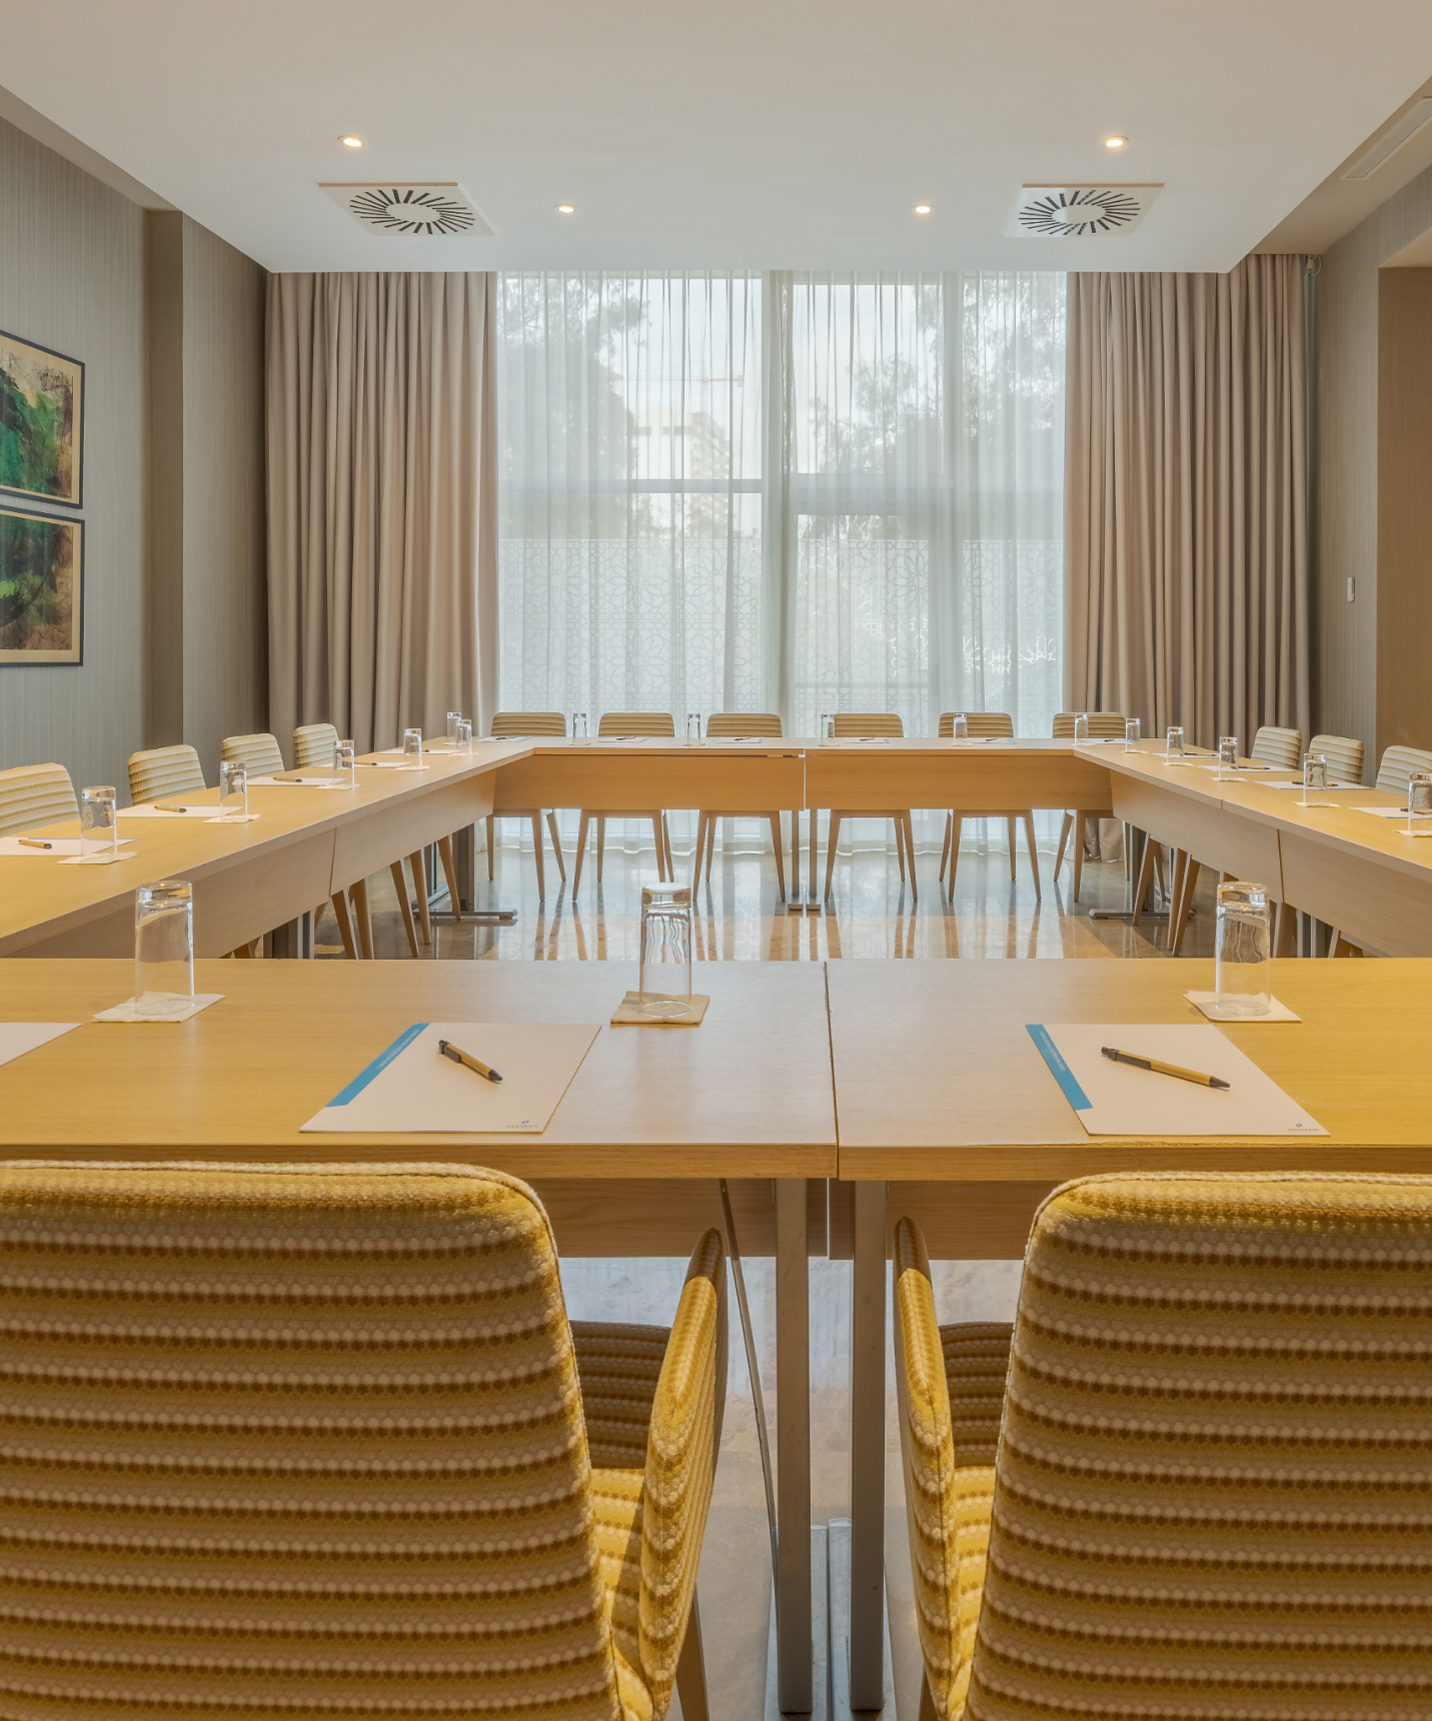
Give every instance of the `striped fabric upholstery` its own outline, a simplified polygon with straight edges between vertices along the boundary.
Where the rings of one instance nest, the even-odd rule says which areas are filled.
[[[271,732],[225,737],[221,743],[221,760],[226,763],[242,763],[252,772],[271,774],[282,772],[285,768],[280,747],[276,738]]]
[[[198,754],[192,746],[179,744],[135,753],[129,757],[128,765],[131,799],[137,805],[174,795],[202,791],[206,786]]]
[[[41,764],[0,771],[0,835],[24,832],[78,817],[77,798],[68,772],[59,764]]]
[[[295,770],[301,770],[308,767],[333,767],[336,763],[339,738],[336,727],[330,723],[319,723],[296,727],[293,734]]]
[[[1120,712],[1091,712],[1086,713],[1064,712],[1055,714],[1052,727],[1052,739],[1072,739],[1074,732],[1074,720],[1077,715],[1087,715],[1090,739],[1122,739],[1125,734],[1126,717]]]
[[[720,712],[710,714],[706,721],[706,738],[746,739],[751,738],[779,738],[784,734],[780,715],[768,713]]]
[[[841,713],[833,715],[833,733],[836,738],[904,738],[903,721],[897,713]]]
[[[1013,718],[1008,713],[986,712],[966,712],[967,732],[970,738],[1014,738]],[[940,738],[953,738],[955,712],[945,712],[939,718],[938,734]]]
[[[498,712],[493,718],[490,734],[496,738],[508,738],[527,735],[565,736],[567,731],[566,718],[562,712]]]
[[[664,712],[628,711],[604,713],[599,720],[598,735],[602,737],[656,737],[660,738],[675,737],[675,726],[672,714]]]
[[[1408,1721],[1426,1714],[1432,1677],[1432,1179],[1348,1175],[1168,1175],[1093,1177],[1058,1190],[1039,1212],[1028,1248],[992,1492],[986,1578],[972,1650],[960,1639],[950,1693],[968,1678],[964,1705],[948,1700],[940,1713],[973,1721],[1031,1721],[1031,1717],[1166,1718],[1170,1721]]]
[[[0,1709],[6,1721],[85,1721],[481,1717],[486,1721],[643,1721],[663,1715],[690,1604],[719,1431],[715,1382],[724,1382],[724,1257],[714,1231],[698,1247],[654,1392],[648,1442],[602,1453],[623,1463],[593,1471],[550,1226],[530,1190],[510,1177],[468,1166],[121,1165],[0,1164],[6,1315],[0,1333],[0,1414],[7,1425],[0,1496]]]
[[[1383,752],[1375,783],[1376,789],[1403,796],[1407,793],[1409,776],[1432,771],[1432,752],[1404,746],[1390,746]]]
[[[1323,754],[1327,760],[1330,778],[1360,785],[1364,764],[1364,745],[1361,740],[1325,734],[1312,737],[1308,751]]]
[[[1257,730],[1249,757],[1254,760],[1286,770],[1297,770],[1301,768],[1302,746],[1302,735],[1300,730],[1264,725]]]

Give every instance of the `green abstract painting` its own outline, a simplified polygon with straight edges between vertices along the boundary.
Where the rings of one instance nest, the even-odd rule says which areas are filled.
[[[0,489],[16,495],[78,507],[81,501],[84,364],[0,331]]]
[[[78,664],[82,661],[83,523],[78,520],[0,509],[0,665]]]

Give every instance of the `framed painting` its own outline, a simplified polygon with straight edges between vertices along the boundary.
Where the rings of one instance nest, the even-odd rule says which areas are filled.
[[[22,498],[79,508],[82,500],[84,364],[0,330],[0,491]]]
[[[0,507],[0,666],[79,665],[82,661],[84,524],[78,519],[35,514]]]

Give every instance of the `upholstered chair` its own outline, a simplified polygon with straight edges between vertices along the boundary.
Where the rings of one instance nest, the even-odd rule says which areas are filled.
[[[1057,1189],[1034,1219],[1014,1328],[938,1324],[920,1227],[907,1217],[895,1225],[897,1389],[926,1721],[1254,1717],[1287,1721],[1419,1716],[1432,1689],[1432,1439],[1428,1433],[1432,1179],[1400,1176],[1169,1173],[1096,1176]]]
[[[1085,832],[1088,819],[1112,818],[1112,807],[1092,807],[1065,811],[1055,864],[1056,882],[1072,834],[1073,901],[1079,901],[1085,845]],[[1071,711],[1056,714],[1053,719],[1052,734],[1053,739],[1073,739],[1075,716],[1086,715],[1088,720],[1088,739],[1093,740],[1123,739],[1127,719],[1121,711],[1076,713]]]
[[[704,877],[709,884],[714,850],[715,824],[719,818],[769,818],[780,901],[786,900],[783,843],[779,811],[767,809],[703,809],[699,811],[695,858],[693,868],[693,887],[701,881],[704,855]],[[780,738],[783,734],[782,721],[778,714],[766,713],[723,712],[710,714],[706,720],[706,739],[711,740],[734,740]],[[793,853],[798,845],[798,832],[793,832]]]
[[[532,809],[487,816],[486,826],[489,881],[494,878],[495,827],[497,818],[515,818],[531,822],[539,900],[545,900],[545,861],[542,829],[545,818],[560,878],[564,883],[566,878],[564,859],[554,810]],[[562,712],[534,712],[508,711],[494,715],[490,733],[494,739],[511,739],[519,737],[565,737],[567,732],[566,719]]]
[[[552,1721],[661,1721],[679,1678],[684,1715],[705,1720],[694,1584],[719,1443],[726,1368],[725,1262],[717,1232],[698,1242],[671,1328],[568,1324],[551,1227],[533,1192],[508,1175],[462,1164],[0,1164],[0,1227],[5,1249],[5,1481],[0,1493],[1,1710],[8,1715],[108,1721],[241,1716],[429,1721],[433,1716],[548,1717]]]
[[[25,832],[78,817],[78,802],[69,774],[63,766],[51,763],[0,770],[0,836]]]
[[[1281,770],[1300,770],[1302,754],[1302,735],[1300,730],[1264,725],[1257,730],[1249,756],[1251,760],[1271,765]]]
[[[912,900],[918,900],[911,809],[904,808],[847,815],[835,810],[829,811],[828,819],[827,863],[824,886],[824,899],[830,898],[839,833],[845,817],[870,817],[892,820],[894,825],[897,864],[902,885],[908,872]],[[835,739],[898,739],[904,737],[903,719],[896,713],[838,713],[832,717],[832,732]],[[811,843],[814,847],[816,809],[812,809]]]
[[[134,752],[127,761],[131,799],[134,804],[143,804],[169,797],[203,791],[207,787],[197,750],[185,743]]]
[[[1363,741],[1352,738],[1324,734],[1315,736],[1309,741],[1308,752],[1323,754],[1327,761],[1330,779],[1357,785],[1361,783],[1365,754]]]
[[[1035,885],[1037,898],[1041,896],[1040,880],[1032,808],[1000,813],[967,814],[957,811],[947,813],[939,877],[944,881],[947,863],[949,868],[949,891],[953,894],[963,818],[1005,818],[1007,825],[1011,882],[1016,878],[1016,827],[1022,822]],[[965,712],[968,737],[973,740],[1009,739],[1015,737],[1011,714],[991,712]],[[939,720],[938,735],[945,739],[953,738],[956,712],[942,713]]]
[[[221,742],[221,760],[225,763],[243,763],[251,773],[272,775],[283,772],[285,768],[280,746],[275,735],[265,732],[225,737]]]
[[[1378,770],[1375,787],[1379,790],[1406,797],[1410,775],[1432,772],[1432,751],[1396,745],[1387,748],[1382,755]]]
[[[671,713],[654,711],[615,711],[604,713],[599,720],[598,733],[599,738],[637,739],[644,738],[675,739],[675,723]],[[590,824],[595,818],[597,871],[598,885],[602,883],[606,816],[581,809],[572,894],[574,902],[580,885]],[[631,815],[652,821],[657,858],[658,879],[665,880],[674,879],[668,824],[665,809]]]
[[[336,727],[330,723],[317,723],[295,727],[293,733],[295,769],[316,768],[330,768],[336,765],[338,747],[340,738]]]

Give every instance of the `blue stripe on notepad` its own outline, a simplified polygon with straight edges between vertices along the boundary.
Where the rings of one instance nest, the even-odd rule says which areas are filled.
[[[1059,1084],[1067,1100],[1076,1111],[1091,1109],[1091,1103],[1043,1025],[1027,1024],[1027,1029]]]
[[[349,1103],[384,1069],[426,1029],[428,1023],[419,1023],[411,1026],[332,1100],[329,1106],[341,1106]]]

